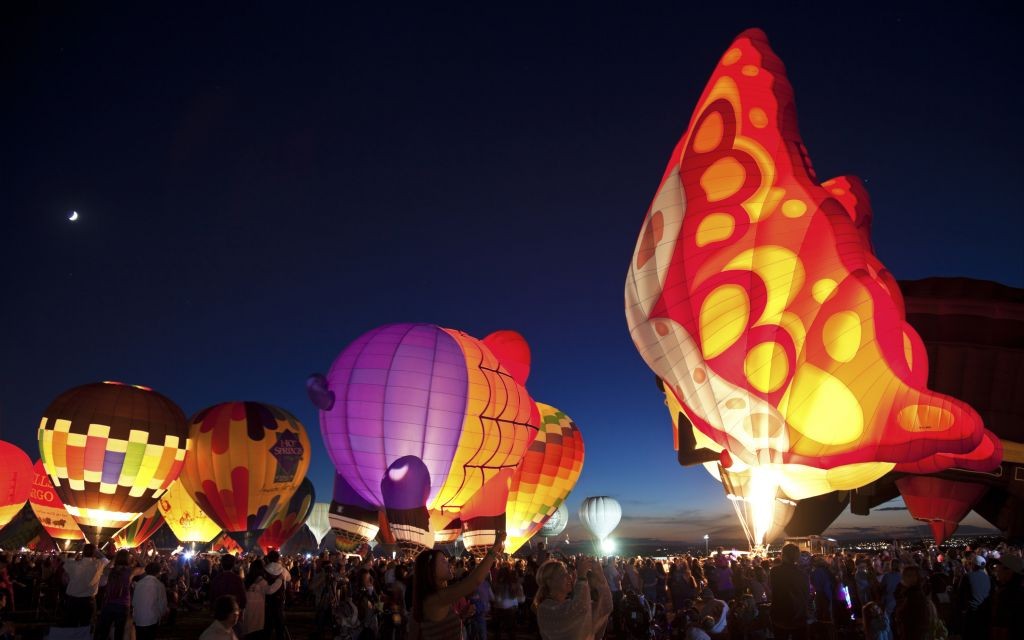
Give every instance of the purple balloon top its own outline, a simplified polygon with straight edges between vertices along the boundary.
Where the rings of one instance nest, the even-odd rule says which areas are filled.
[[[468,374],[464,355],[456,340],[440,327],[428,324],[392,324],[377,328],[359,337],[340,354],[326,376],[327,389],[335,398],[330,409],[319,411],[323,439],[337,471],[358,494],[377,508],[384,508],[380,485],[389,465],[403,456],[417,456],[425,465],[432,483],[427,505],[434,499],[445,482],[460,437],[467,404]]]
[[[395,461],[390,465],[381,482],[381,491],[386,508],[399,510],[419,508],[425,507],[430,491],[431,478],[428,470],[424,463],[416,456],[405,456]]]

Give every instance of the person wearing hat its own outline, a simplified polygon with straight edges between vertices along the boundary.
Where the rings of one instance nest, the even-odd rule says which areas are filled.
[[[991,635],[992,640],[1006,640],[1024,638],[1024,618],[1021,614],[1024,609],[1024,561],[1021,557],[1004,553],[997,562],[995,575],[997,584],[994,600]]]
[[[991,606],[990,596],[991,590],[991,579],[986,571],[986,559],[981,553],[976,553],[968,559],[969,571],[961,582],[961,599],[963,615],[963,636],[964,640],[987,638],[990,624]]]
[[[709,629],[705,629],[713,638],[725,634],[727,630],[728,616],[729,609],[728,605],[724,600],[718,599],[710,588],[705,588],[702,592],[697,603],[703,618],[711,618],[714,622]]]
[[[807,636],[808,603],[810,596],[808,576],[799,568],[800,550],[796,545],[789,543],[782,547],[781,563],[771,569],[769,580],[771,586],[772,600],[770,614],[775,640],[804,640]]]

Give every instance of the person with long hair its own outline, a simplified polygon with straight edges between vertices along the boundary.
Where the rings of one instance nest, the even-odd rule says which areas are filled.
[[[421,640],[462,640],[462,620],[452,607],[456,602],[473,594],[486,577],[504,547],[505,535],[503,531],[484,557],[466,577],[456,583],[450,583],[452,572],[447,555],[441,550],[425,550],[418,555],[415,561],[411,637]]]
[[[537,570],[538,591],[534,600],[540,633],[542,640],[591,640],[601,637],[612,609],[611,594],[606,578],[600,566],[591,558],[581,556],[576,559],[575,578],[561,560],[548,560]],[[592,601],[592,592],[596,593],[596,600]]]
[[[122,549],[117,551],[113,565],[108,576],[105,601],[101,609],[99,619],[94,636],[96,640],[107,640],[113,626],[115,640],[120,640],[124,637],[131,601],[131,582],[134,577],[143,573],[143,569],[134,566],[134,559],[127,549]]]
[[[266,572],[264,562],[260,559],[254,559],[250,564],[243,584],[245,589],[246,599],[246,605],[239,608],[243,611],[240,617],[239,632],[242,637],[251,640],[257,640],[266,637],[264,630],[265,622],[265,604],[266,596],[273,594],[283,587],[283,581],[280,576],[271,576]]]

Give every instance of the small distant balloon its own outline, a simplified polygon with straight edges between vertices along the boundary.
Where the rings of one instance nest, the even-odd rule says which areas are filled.
[[[68,216],[68,220],[74,222],[78,220],[79,218],[79,214],[78,212],[74,210],[70,212]]]

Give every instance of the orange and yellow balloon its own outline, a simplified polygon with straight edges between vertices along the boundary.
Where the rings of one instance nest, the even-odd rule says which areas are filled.
[[[117,549],[135,549],[141,546],[159,530],[164,525],[164,518],[158,509],[158,505],[154,504],[151,508],[134,521],[115,534],[112,541]]]
[[[297,418],[281,408],[256,402],[227,402],[204,409],[192,417],[190,431],[194,444],[186,460],[181,476],[183,485],[202,510],[247,550],[255,548],[257,541],[276,513],[290,498],[304,478],[310,463],[310,444],[305,428]]]
[[[541,418],[541,427],[513,475],[506,508],[506,525],[507,529],[506,552],[513,553],[539,531],[547,520],[554,515],[573,489],[581,473],[584,460],[584,445],[581,433],[576,424],[564,412],[543,403],[537,403]]]

